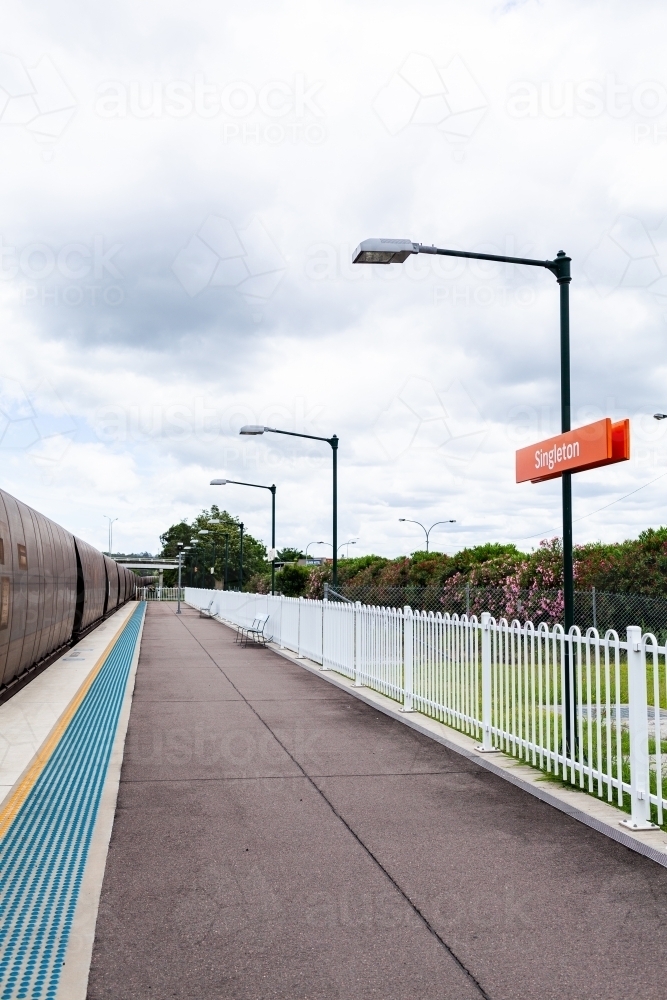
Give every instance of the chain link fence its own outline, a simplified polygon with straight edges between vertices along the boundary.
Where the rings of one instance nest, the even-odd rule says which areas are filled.
[[[342,585],[339,589],[341,595],[348,600],[376,606],[397,607],[409,606],[414,610],[480,615],[482,611],[488,611],[496,618],[531,620],[536,625],[544,621],[551,625],[562,621],[563,602],[562,592],[554,590],[520,590],[513,587],[436,586],[428,587],[407,586],[401,587],[366,586],[360,587]],[[575,623],[584,631],[590,627],[596,627],[601,635],[612,628],[623,638],[628,625],[639,625],[644,632],[652,632],[660,644],[667,642],[667,598],[630,594],[601,592],[594,589],[575,592]],[[332,592],[331,599],[337,599]]]

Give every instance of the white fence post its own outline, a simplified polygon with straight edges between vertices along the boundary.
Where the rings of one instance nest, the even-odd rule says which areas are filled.
[[[405,606],[403,610],[403,641],[404,663],[404,682],[403,705],[400,711],[407,712],[413,712],[413,666],[414,658],[413,654],[414,620],[412,610],[409,606]]]
[[[482,752],[497,752],[492,743],[492,681],[491,636],[490,613],[483,611],[481,615],[482,679],[482,744],[475,749]]]
[[[327,598],[327,590],[325,589],[325,595],[322,607],[322,664],[321,668],[323,671],[329,669],[327,665],[327,659],[330,659],[331,655],[330,646],[331,648],[331,638],[329,633],[330,627],[329,620],[327,616],[329,605]],[[325,582],[325,588],[328,587]]]
[[[297,643],[297,647],[296,658],[303,658],[303,655],[301,651],[301,637],[302,615],[303,598],[299,596],[298,601],[298,620]]]
[[[628,692],[629,708],[630,763],[631,797],[631,818],[620,823],[634,830],[658,829],[650,820],[648,738],[648,714],[646,680],[646,663],[645,650],[641,637],[641,628],[637,626],[627,627]]]

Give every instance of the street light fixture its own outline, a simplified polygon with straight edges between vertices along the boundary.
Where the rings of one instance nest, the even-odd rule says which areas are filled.
[[[429,539],[430,533],[435,526],[445,523],[456,523],[455,519],[450,519],[436,522],[427,530],[425,526],[415,520],[404,518],[398,518],[399,522],[416,523],[424,530],[426,537],[426,552],[429,553]]]
[[[337,458],[339,439],[335,434],[330,438],[282,430],[260,425],[246,425],[240,428],[240,435],[251,436],[261,435],[267,432],[274,433],[314,440],[328,442],[332,449],[333,469],[333,573],[333,585],[335,589],[337,582]]]
[[[210,482],[210,485],[224,485],[231,484],[242,485],[257,488],[266,489],[271,492],[272,510],[272,533],[271,554],[272,572],[271,577],[272,581],[271,586],[271,590],[272,596],[275,592],[275,570],[276,550],[275,527],[275,516],[276,488],[275,484],[268,486],[224,479],[215,479]]]
[[[338,551],[343,548],[352,544],[356,544],[359,539],[353,539],[340,544],[338,547]],[[330,542],[322,541],[315,544],[329,545],[327,546],[332,547]],[[313,544],[312,542],[308,544]]]
[[[570,257],[560,250],[554,260],[542,260],[445,249],[413,242],[409,240],[383,239],[369,239],[362,242],[354,252],[353,263],[387,264],[404,262],[409,255],[422,253],[472,259],[486,260],[545,268],[555,276],[560,290],[560,357],[561,429],[563,433],[571,431],[569,306],[569,285],[571,281]],[[574,594],[571,472],[562,472],[563,563],[564,628],[567,635],[574,624]],[[570,704],[570,683],[571,643],[565,643],[565,703]],[[569,711],[566,715],[566,739],[569,750],[576,745],[576,717],[571,721]],[[573,670],[574,684],[574,704],[577,705],[576,678]]]
[[[665,419],[667,419],[667,414],[663,413],[655,413],[653,418],[659,421]]]
[[[306,564],[308,564],[308,550],[311,545],[317,545],[330,544],[323,541],[311,541],[306,547],[305,557],[306,559]]]

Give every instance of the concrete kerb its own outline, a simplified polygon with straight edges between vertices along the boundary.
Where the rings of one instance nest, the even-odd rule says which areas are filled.
[[[613,805],[580,791],[557,787],[547,790],[542,772],[500,752],[491,756],[476,749],[479,741],[418,713],[405,713],[397,703],[379,693],[366,688],[355,687],[353,680],[325,669],[321,665],[280,647],[275,643],[269,643],[268,648],[278,655],[312,673],[400,723],[441,744],[451,750],[599,833],[667,868],[667,835],[661,830],[634,833],[619,827],[623,813]],[[231,629],[236,629],[234,624],[216,616],[215,620]]]

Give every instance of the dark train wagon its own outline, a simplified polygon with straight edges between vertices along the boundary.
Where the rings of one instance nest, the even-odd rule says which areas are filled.
[[[57,524],[0,489],[0,702],[5,700],[55,657],[124,603],[135,596],[137,576]]]

